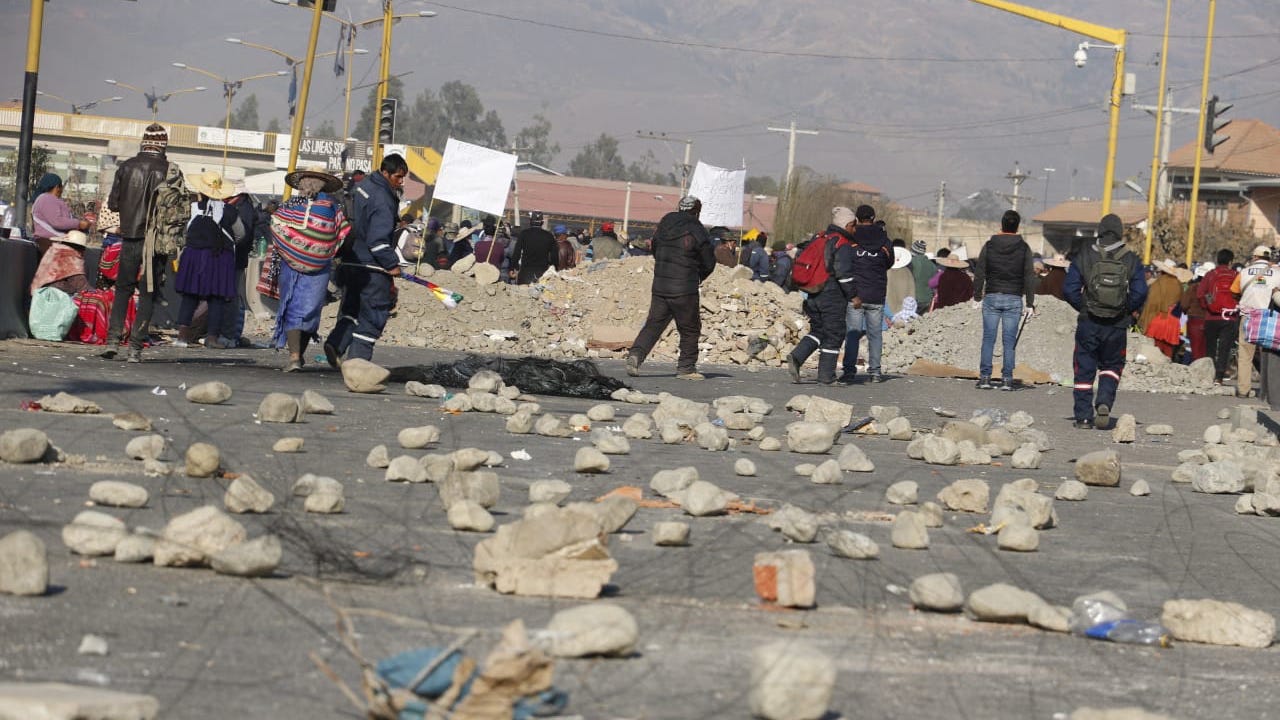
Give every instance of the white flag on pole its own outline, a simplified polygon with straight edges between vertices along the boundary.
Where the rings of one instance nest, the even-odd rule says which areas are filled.
[[[701,222],[708,226],[742,227],[743,223],[746,169],[732,170],[711,166],[699,161],[694,171],[688,194],[698,198],[702,202]]]
[[[516,155],[501,152],[449,138],[446,144],[435,187],[433,198],[501,217],[505,210],[506,201],[517,163]]]

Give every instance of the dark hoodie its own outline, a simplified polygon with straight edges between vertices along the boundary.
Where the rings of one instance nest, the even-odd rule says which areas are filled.
[[[1116,214],[1107,214],[1098,225],[1096,242],[1081,249],[1068,270],[1063,290],[1067,301],[1085,318],[1096,324],[1128,327],[1133,321],[1133,314],[1141,309],[1146,301],[1148,289],[1142,265],[1133,253],[1124,248],[1123,223]],[[1126,312],[1112,318],[1103,318],[1088,314],[1085,309],[1084,280],[1090,268],[1104,252],[1113,257],[1121,258],[1130,268],[1130,276]]]
[[[853,293],[851,297],[858,297],[864,304],[881,305],[885,302],[888,272],[892,264],[894,255],[891,241],[883,227],[872,224],[858,224],[855,228],[852,238],[854,244],[852,273],[853,279]]]
[[[652,294],[663,297],[676,297],[697,293],[701,281],[711,275],[716,265],[715,255],[706,229],[694,215],[684,211],[674,211],[665,215],[657,226],[652,244],[654,263]]]

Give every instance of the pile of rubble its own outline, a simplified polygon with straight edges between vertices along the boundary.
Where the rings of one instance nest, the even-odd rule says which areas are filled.
[[[982,313],[973,303],[964,303],[927,314],[905,326],[892,328],[884,334],[883,370],[890,373],[904,372],[920,359],[973,371],[978,370],[982,335]],[[1017,364],[1049,375],[1055,383],[1069,386],[1074,378],[1072,361],[1077,313],[1070,305],[1050,296],[1038,296],[1036,302],[1037,315],[1025,323],[1017,348]],[[1153,392],[1220,394],[1224,389],[1213,385],[1213,362],[1206,358],[1187,366],[1171,363],[1149,339],[1136,333],[1129,333],[1127,362],[1120,389]],[[1001,343],[996,340],[994,366],[998,374],[1001,360]]]
[[[520,286],[495,282],[492,273],[436,271],[424,266],[420,274],[442,287],[465,296],[455,309],[446,308],[428,288],[401,281],[397,309],[381,340],[390,344],[472,352],[547,357],[621,358],[642,325],[648,310],[653,267],[652,258],[641,257],[590,264],[546,276],[541,284]],[[703,363],[783,368],[786,356],[807,330],[800,293],[785,293],[775,284],[753,282],[747,269],[718,266],[701,290],[703,334],[700,359]],[[908,325],[891,329],[885,333],[883,368],[888,373],[904,373],[919,359],[976,371],[981,345],[981,311],[970,302],[929,313]],[[1037,299],[1037,315],[1025,325],[1018,346],[1018,364],[1048,375],[1055,383],[1070,385],[1076,313],[1067,303],[1043,295]],[[1209,360],[1184,367],[1168,362],[1147,338],[1132,333],[1122,389],[1161,392],[1219,393]],[[678,337],[673,324],[653,351],[651,359],[670,362],[676,358]],[[336,321],[337,303],[326,306],[326,327]],[[995,365],[1000,366],[1000,345],[997,341]],[[263,324],[257,332],[269,334],[269,324]]]
[[[643,324],[648,309],[653,266],[652,258],[630,258],[590,264],[546,277],[542,284],[521,286],[499,283],[481,284],[491,277],[422,268],[421,277],[465,296],[455,309],[447,309],[427,288],[400,281],[397,311],[382,334],[383,343],[473,352],[550,357],[621,357]],[[729,269],[719,265],[702,287],[702,363],[782,367],[787,353],[807,327],[799,295],[783,293],[775,284],[754,282],[746,268]],[[674,323],[650,356],[657,361],[673,361],[678,353]],[[337,303],[326,306],[324,328],[336,323]],[[261,334],[270,334],[269,322],[256,329]]]

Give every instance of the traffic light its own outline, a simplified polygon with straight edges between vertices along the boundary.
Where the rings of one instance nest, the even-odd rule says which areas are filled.
[[[1206,152],[1212,156],[1215,148],[1228,140],[1231,136],[1218,136],[1218,132],[1226,128],[1232,121],[1228,120],[1219,123],[1217,119],[1231,109],[1233,105],[1218,106],[1219,97],[1215,94],[1207,103],[1204,116],[1204,140],[1203,145]]]
[[[323,11],[328,12],[335,12],[337,0],[323,0]],[[309,8],[314,8],[314,0],[297,0],[298,7]]]
[[[380,145],[386,145],[394,142],[395,117],[398,101],[394,98],[388,98],[383,99],[379,108],[377,137]]]

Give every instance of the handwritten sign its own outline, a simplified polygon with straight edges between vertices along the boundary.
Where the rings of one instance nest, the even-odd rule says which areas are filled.
[[[746,169],[730,170],[708,165],[700,161],[696,165],[688,192],[702,202],[701,222],[708,226],[723,226],[731,228],[741,227],[743,222]]]

